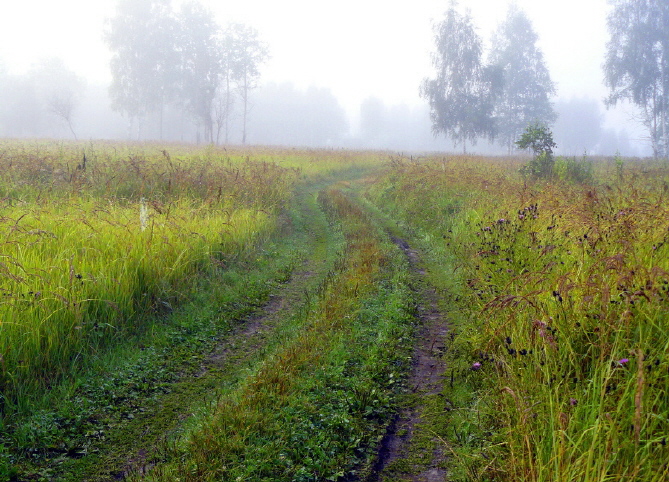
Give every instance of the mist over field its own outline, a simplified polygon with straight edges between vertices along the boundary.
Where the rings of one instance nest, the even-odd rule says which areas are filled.
[[[77,0],[53,3],[36,0],[0,8],[0,136],[8,138],[33,138],[155,140],[202,143],[381,149],[405,151],[460,151],[461,147],[442,132],[435,135],[427,98],[420,94],[422,82],[434,72],[435,30],[449,6],[448,2],[425,0],[391,8],[383,1],[341,2],[334,8],[297,0],[276,4],[259,0],[221,5],[213,1],[105,0],[93,3]],[[639,120],[639,110],[626,101],[607,107],[604,102],[608,94],[602,69],[609,35],[605,23],[612,6],[604,0],[592,0],[577,17],[567,13],[577,6],[573,0],[557,7],[524,0],[515,3],[528,17],[555,88],[549,96],[556,115],[551,123],[559,154],[580,156],[586,154],[644,156],[653,154],[647,134]],[[209,45],[183,42],[189,27],[203,38],[221,39],[232,24],[252,29],[265,52],[255,65],[250,85],[240,87],[240,78],[227,78],[226,102],[222,103],[222,70],[213,71],[205,62],[220,61],[222,55],[207,58]],[[487,0],[462,0],[456,5],[459,12],[469,12],[486,57],[492,54],[495,38],[508,13],[509,4]],[[181,73],[190,71],[190,80],[167,72],[174,59],[156,65],[157,54],[171,49],[189,62],[178,67]],[[507,154],[508,148],[484,137],[468,147],[471,153]],[[144,67],[123,65],[122,53],[142,45]],[[144,86],[121,94],[118,86],[128,89],[131,77]],[[142,92],[159,94],[161,100],[142,98]],[[208,86],[199,81],[213,76],[219,80]],[[131,98],[145,105],[129,107]]]

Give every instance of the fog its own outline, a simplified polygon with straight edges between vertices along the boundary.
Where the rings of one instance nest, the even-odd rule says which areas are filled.
[[[254,144],[385,149],[407,151],[446,151],[455,149],[447,139],[433,137],[427,102],[418,95],[421,81],[432,73],[433,23],[440,20],[449,3],[442,0],[418,0],[393,6],[382,0],[342,0],[332,4],[303,0],[250,0],[231,2],[201,0],[213,13],[220,26],[236,21],[254,27],[269,49],[270,59],[261,65],[258,87],[250,92],[246,143]],[[28,0],[21,2],[5,2],[0,9],[0,137],[44,137],[90,139],[158,139],[205,143],[204,126],[182,108],[168,104],[160,114],[132,120],[113,109],[109,95],[111,54],[102,34],[116,10],[116,0]],[[605,21],[609,9],[606,0],[547,2],[515,0],[531,20],[557,91],[552,101],[559,116],[553,128],[559,152],[567,155],[604,154],[649,155],[650,151],[632,107],[625,104],[606,110],[602,68],[608,34]],[[507,14],[508,2],[496,0],[461,0],[461,10],[470,9],[475,24],[487,47],[494,31]],[[229,120],[228,143],[242,143],[244,125],[238,101]],[[70,116],[57,111],[67,94],[57,84],[76,85]],[[505,152],[482,141],[468,150],[483,153]],[[47,66],[59,64],[58,75],[47,72]],[[175,10],[186,2],[172,1]]]

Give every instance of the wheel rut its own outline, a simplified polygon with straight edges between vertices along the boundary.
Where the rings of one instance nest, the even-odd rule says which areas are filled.
[[[377,462],[367,482],[380,482],[388,480],[398,480],[416,482],[446,482],[447,476],[443,463],[446,457],[441,448],[442,444],[436,441],[432,453],[418,454],[422,461],[420,465],[405,464],[401,475],[393,471],[393,464],[408,457],[411,449],[411,444],[419,430],[424,430],[421,398],[440,394],[444,386],[446,365],[443,360],[449,328],[448,321],[439,308],[439,296],[436,289],[426,282],[426,273],[422,265],[420,254],[403,239],[391,235],[392,241],[405,253],[417,283],[418,296],[417,313],[420,323],[413,355],[412,367],[407,384],[409,391],[414,395],[416,402],[402,409],[382,441]]]
[[[267,303],[245,319],[231,332],[225,336],[201,362],[201,370],[193,377],[203,380],[202,384],[207,385],[206,378],[216,378],[218,373],[249,362],[266,346],[270,335],[286,317],[290,316],[296,307],[303,304],[305,288],[318,272],[311,270],[314,260],[305,262],[304,269],[293,272],[290,279],[275,292]],[[140,449],[118,470],[114,474],[113,480],[127,480],[149,473],[155,465],[154,454],[160,450],[159,446],[144,447]],[[192,415],[183,411],[178,415],[180,427]],[[172,433],[179,429],[175,428]]]
[[[164,454],[188,432],[188,427],[194,423],[194,417],[205,416],[224,392],[238,385],[248,375],[248,370],[266,355],[278,341],[277,336],[287,320],[296,315],[310,303],[310,292],[322,282],[332,267],[335,258],[329,254],[335,247],[336,240],[326,228],[325,216],[315,202],[302,201],[300,215],[312,225],[325,227],[321,231],[304,233],[299,218],[296,225],[285,226],[284,238],[288,239],[298,233],[308,241],[301,263],[294,267],[286,281],[274,288],[267,301],[251,313],[238,319],[231,330],[223,334],[206,353],[201,354],[196,366],[188,366],[166,393],[153,401],[148,400],[117,430],[111,431],[96,448],[89,460],[82,459],[83,466],[64,465],[53,469],[56,480],[69,480],[112,481],[141,479],[162,463]],[[307,192],[305,198],[314,195]]]

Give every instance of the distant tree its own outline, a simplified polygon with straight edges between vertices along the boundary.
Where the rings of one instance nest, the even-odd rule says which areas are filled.
[[[494,114],[497,120],[499,140],[511,152],[515,141],[528,124],[536,122],[550,124],[557,119],[549,98],[556,93],[541,51],[536,45],[538,37],[525,13],[516,6],[512,4],[505,19],[498,29],[493,39],[493,46],[489,58],[490,65],[495,67],[503,75],[501,95],[496,96]]]
[[[264,42],[260,40],[258,32],[252,27],[240,24],[233,24],[230,29],[230,33],[233,37],[232,43],[235,47],[236,55],[234,61],[234,77],[242,103],[242,144],[246,144],[247,136],[247,125],[249,109],[249,93],[258,86],[258,80],[260,76],[259,66],[269,59],[269,51],[268,47]]]
[[[260,88],[257,94],[258,106],[250,123],[259,133],[253,137],[266,144],[320,147],[328,146],[339,142],[347,132],[348,126],[344,110],[329,89],[312,87],[304,91],[296,89],[291,83],[279,84],[271,83]]]
[[[43,133],[44,121],[44,114],[43,105],[36,90],[35,82],[27,75],[17,75],[7,74],[3,79],[0,91],[0,123],[2,127],[2,135],[10,137],[16,137],[37,136]]]
[[[180,96],[186,107],[199,123],[203,126],[205,142],[214,143],[214,103],[222,72],[222,65],[221,60],[223,56],[220,40],[220,27],[214,20],[212,12],[197,2],[190,2],[182,6],[178,17],[180,28],[178,48],[180,55],[179,63],[180,67]]]
[[[32,68],[29,76],[35,84],[35,89],[46,112],[54,116],[65,123],[76,141],[77,137],[73,124],[75,112],[82,97],[85,85],[83,79],[67,68],[61,58],[51,58],[43,61]]]
[[[606,84],[611,91],[606,103],[611,106],[625,100],[629,101],[641,109],[641,121],[648,130],[653,152],[656,157],[667,157],[669,153],[669,3],[665,0],[610,0],[613,10],[608,19],[610,39],[607,45],[607,54],[604,66]]]
[[[111,65],[112,81],[110,92],[114,109],[139,122],[138,136],[141,135],[141,124],[147,115],[158,113],[160,117],[160,129],[162,138],[162,112],[165,105],[174,99],[178,85],[179,63],[177,47],[178,36],[178,25],[170,8],[170,0],[120,0],[117,6],[116,15],[109,20],[104,37],[112,53]]]
[[[235,84],[240,75],[239,70],[240,67],[241,47],[236,33],[244,28],[238,24],[229,24],[222,32],[219,40],[220,46],[220,61],[221,65],[219,85],[214,103],[214,119],[216,131],[216,144],[220,143],[220,139],[221,131],[224,130],[224,142],[228,145],[229,139],[231,116],[233,111],[235,98],[234,94]]]
[[[428,100],[434,135],[442,133],[450,137],[456,145],[462,143],[465,153],[467,140],[474,145],[481,136],[494,137],[494,120],[492,116],[492,97],[491,78],[482,64],[482,42],[475,30],[469,13],[462,15],[456,9],[457,3],[452,0],[444,18],[435,28],[436,51],[432,60],[437,77],[424,80],[421,89],[421,95]]]
[[[168,105],[177,106],[190,114],[198,127],[203,129],[205,142],[220,142],[221,131],[225,129],[225,140],[228,141],[230,117],[235,94],[241,98],[243,123],[242,143],[246,142],[250,91],[257,87],[260,64],[268,58],[268,47],[259,40],[257,30],[244,25],[234,23],[224,30],[217,24],[211,11],[195,0],[184,3],[177,14],[172,11],[170,0],[119,0],[116,15],[109,21],[105,39],[112,52],[111,64],[113,80],[110,90],[114,108],[133,120],[138,120],[140,133],[143,119],[151,115],[159,114],[161,139],[164,109]]]

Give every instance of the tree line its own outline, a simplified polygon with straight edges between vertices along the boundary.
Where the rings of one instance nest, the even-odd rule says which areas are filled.
[[[428,100],[431,110],[433,133],[448,135],[456,145],[461,144],[466,152],[467,142],[474,144],[481,138],[497,141],[511,151],[518,136],[529,123],[536,122],[549,124],[555,121],[556,115],[550,100],[556,90],[544,61],[542,52],[536,45],[538,38],[527,15],[515,5],[511,6],[505,19],[494,34],[492,47],[485,60],[482,40],[476,30],[469,12],[463,14],[458,11],[457,2],[452,0],[443,20],[435,26],[436,51],[433,55],[434,77],[425,79],[421,88],[421,95]]]
[[[640,120],[647,130],[649,139],[655,156],[665,158],[669,156],[669,2],[665,0],[608,0],[614,7],[608,19],[608,26],[611,37],[607,45],[607,52],[604,68],[606,85],[610,88],[610,94],[606,100],[609,107],[625,101],[638,107],[640,114]]]
[[[105,39],[112,53],[111,67],[112,81],[110,92],[113,107],[134,122],[139,134],[146,119],[157,117],[161,133],[164,112],[167,106],[180,108],[187,112],[202,130],[205,143],[229,142],[231,116],[238,102],[242,121],[242,144],[246,143],[248,114],[250,105],[249,92],[258,86],[259,66],[269,57],[268,48],[255,29],[249,26],[235,23],[222,27],[215,21],[212,11],[195,1],[183,4],[178,11],[173,10],[170,0],[120,0],[114,17],[109,20],[105,34]]]
[[[434,77],[424,79],[420,93],[429,102],[433,133],[447,135],[456,144],[462,144],[465,151],[467,143],[475,144],[480,137],[505,145],[510,153],[516,140],[528,125],[550,125],[558,119],[550,98],[557,93],[541,52],[537,45],[538,37],[525,13],[512,3],[505,19],[494,34],[490,51],[484,56],[483,43],[475,28],[470,13],[460,14],[456,0],[452,0],[442,21],[435,26],[435,51],[433,55]],[[669,157],[669,3],[665,0],[608,0],[613,7],[608,18],[609,39],[604,67],[605,84],[611,90],[605,101],[608,108],[625,101],[638,107],[639,119],[647,130],[654,157]],[[584,119],[583,131],[591,130]]]

